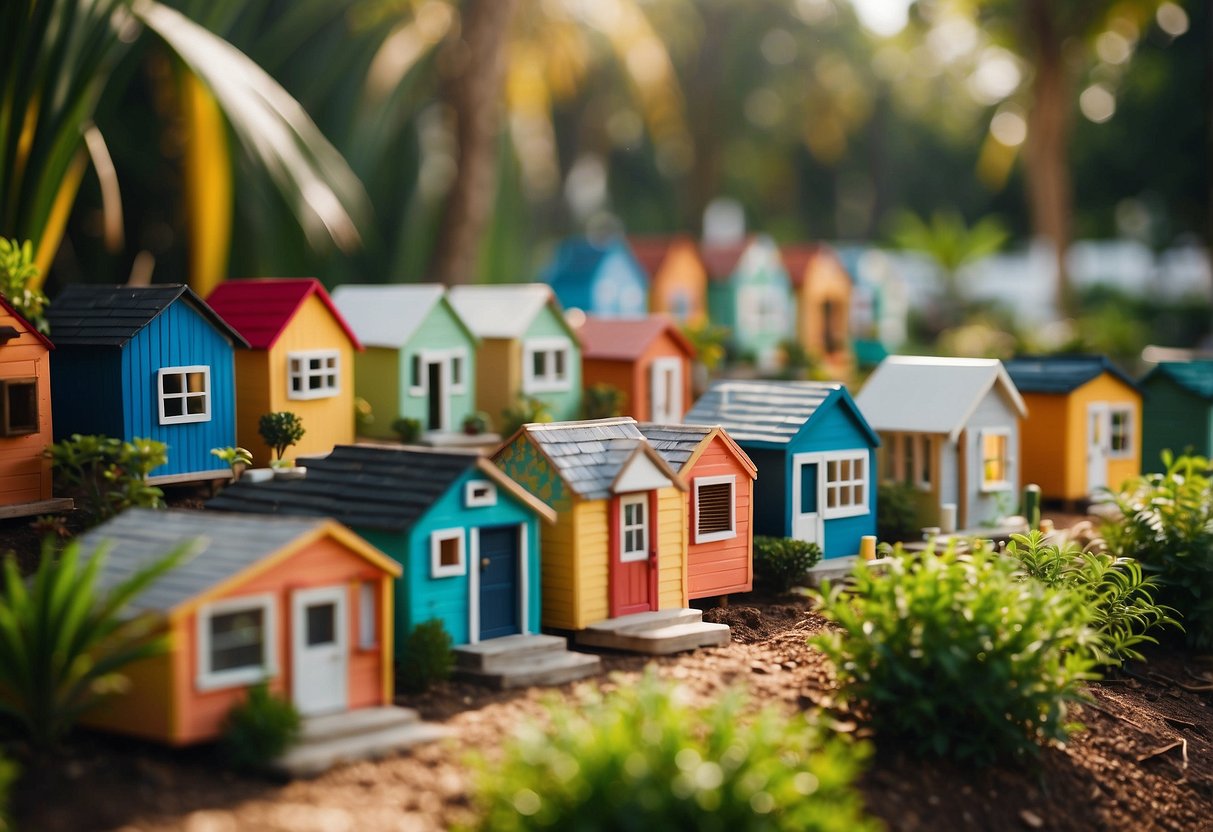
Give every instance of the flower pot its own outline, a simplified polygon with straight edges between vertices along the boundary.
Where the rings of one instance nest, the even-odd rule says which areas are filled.
[[[306,476],[307,468],[303,466],[294,466],[290,467],[282,467],[273,469],[273,478],[279,480],[289,480],[302,479]]]
[[[270,468],[250,468],[244,472],[241,478],[243,482],[254,483],[259,483],[271,480],[274,476],[274,470]]]

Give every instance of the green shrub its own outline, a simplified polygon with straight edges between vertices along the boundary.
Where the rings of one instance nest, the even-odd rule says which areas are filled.
[[[587,693],[575,704],[549,699],[550,730],[526,725],[505,748],[503,760],[477,761],[474,800],[480,811],[479,829],[500,832],[515,830],[698,830],[705,832],[760,830],[855,831],[875,830],[880,826],[862,814],[862,799],[851,786],[868,748],[826,735],[799,715],[789,719],[772,707],[746,716],[742,697],[734,693],[706,707],[690,706],[677,691],[649,674],[637,684],[623,684],[608,694]]]
[[[582,411],[584,419],[598,419],[622,416],[627,399],[626,394],[616,386],[602,383],[598,383],[588,387],[584,390]]]
[[[105,436],[73,434],[71,437],[49,446],[45,453],[51,460],[58,492],[75,498],[77,507],[95,524],[131,507],[159,507],[163,505],[162,489],[147,485],[146,479],[150,471],[167,462],[167,445],[151,439],[136,438],[129,442]]]
[[[288,750],[298,739],[301,729],[301,717],[293,703],[270,692],[265,682],[249,687],[245,701],[233,707],[226,716],[220,741],[220,748],[224,758],[233,768],[242,771],[262,770]]]
[[[402,443],[407,444],[411,444],[415,443],[420,439],[422,432],[422,426],[420,420],[414,418],[404,417],[399,417],[392,422],[391,427],[392,431],[396,433]]]
[[[263,414],[259,419],[258,432],[263,441],[274,451],[276,460],[282,461],[286,450],[298,442],[306,434],[301,420],[295,413],[288,411],[280,411]]]
[[[40,273],[35,263],[33,246],[29,240],[19,243],[16,239],[10,240],[0,237],[0,292],[18,312],[40,332],[45,334],[50,331],[45,315],[45,307],[48,302],[47,296],[40,290],[30,288],[30,283]]]
[[[879,741],[900,741],[915,751],[949,757],[959,762],[985,763],[1035,750],[1040,742],[1065,738],[1067,703],[1079,698],[1082,681],[1094,678],[1090,644],[1097,636],[1088,624],[1093,614],[1081,595],[1023,578],[1015,560],[979,549],[970,555],[959,555],[951,548],[943,553],[915,558],[895,551],[882,575],[858,563],[851,576],[851,588],[829,587],[820,599],[822,613],[842,628],[811,639],[832,661],[844,696],[864,703]]]
[[[1102,525],[1101,533],[1112,556],[1134,558],[1158,579],[1158,600],[1177,610],[1185,625],[1189,646],[1198,649],[1213,648],[1213,481],[1209,476],[1209,459],[1192,456],[1173,458],[1169,452],[1162,455],[1167,472],[1143,475],[1125,484],[1120,492],[1106,494],[1104,501],[1115,506],[1120,516]]]
[[[473,436],[484,434],[490,429],[490,420],[488,415],[482,411],[475,411],[465,416],[462,422],[462,428],[465,434]]]
[[[531,397],[519,396],[514,403],[503,411],[501,435],[505,438],[511,436],[524,425],[530,423],[546,423],[553,420],[547,407],[541,400]]]
[[[1087,601],[1095,615],[1092,625],[1100,638],[1092,644],[1094,660],[1102,664],[1119,664],[1127,659],[1144,659],[1136,647],[1144,642],[1157,642],[1148,632],[1166,625],[1178,626],[1171,609],[1154,602],[1155,579],[1145,576],[1139,563],[1131,558],[1116,558],[1109,554],[1084,552],[1077,544],[1070,542],[1062,546],[1045,544],[1043,533],[1033,530],[1027,535],[1013,534],[1007,549],[1008,554],[1020,561],[1022,574],[1052,587],[1061,587],[1078,594]]]
[[[807,571],[821,560],[822,554],[820,547],[816,544],[789,538],[755,536],[753,544],[753,561],[754,577],[759,584],[770,591],[784,593],[804,577]]]
[[[454,662],[452,640],[440,620],[435,618],[417,625],[407,635],[401,648],[397,678],[399,688],[406,693],[420,693],[425,691],[434,683],[449,678]]]
[[[920,537],[922,524],[919,515],[919,507],[916,489],[910,484],[885,482],[879,484],[877,492],[877,536],[879,541],[892,543],[909,541]]]

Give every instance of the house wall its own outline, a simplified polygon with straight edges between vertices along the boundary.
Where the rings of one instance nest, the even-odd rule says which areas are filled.
[[[783,341],[792,336],[795,317],[794,299],[787,273],[779,261],[778,253],[773,244],[756,242],[744,254],[731,280],[734,299],[733,341],[740,354],[752,356],[761,364],[770,359]],[[756,326],[747,314],[746,307],[764,297],[765,303],[776,310],[780,319],[778,324],[767,322]]]
[[[400,354],[397,350],[379,347],[366,347],[363,352],[354,354],[355,394],[365,399],[371,406],[374,419],[371,423],[361,427],[360,431],[368,436],[376,438],[396,438],[397,434],[392,431],[391,425],[400,415],[401,381]]]
[[[954,501],[955,497],[945,501],[942,496],[945,478],[955,490],[955,470],[947,468],[941,464],[945,447],[949,440],[945,434],[924,435],[923,441],[928,441],[929,446],[931,478],[930,487],[925,490],[914,483],[911,493],[915,504],[916,522],[921,526],[938,525],[940,520],[940,503]],[[911,441],[918,434],[886,431],[880,431],[881,445],[875,451],[876,464],[880,482],[905,483],[904,476],[899,478],[895,459],[899,438],[904,437],[904,441]]]
[[[97,434],[112,437],[123,437],[124,412],[135,404],[124,393],[122,386],[122,356],[119,348],[61,347],[51,352],[51,398],[54,411],[52,426],[53,440],[58,442],[76,433],[87,435]]]
[[[716,325],[730,329],[729,340],[735,343],[736,339],[734,334],[737,324],[736,315],[737,311],[735,294],[730,279],[708,279],[706,296],[709,320]]]
[[[1018,509],[1019,497],[1016,487],[1021,478],[1021,463],[1018,414],[995,388],[984,396],[967,423],[962,440],[965,444],[962,463],[965,467],[964,482],[966,494],[958,506],[958,525],[963,529],[986,524],[1004,513],[1013,513]],[[1011,485],[1004,490],[982,491],[982,457],[981,434],[985,428],[1006,429],[1009,433],[1007,450],[1008,462],[1007,479]]]
[[[258,430],[260,415],[276,410],[271,395],[270,366],[271,358],[266,350],[236,350],[234,357],[236,392],[236,444],[249,450],[253,455],[253,466],[266,466],[273,454],[259,435]]]
[[[481,341],[477,354],[476,397],[477,408],[488,414],[495,429],[502,424],[503,411],[510,407],[521,388],[522,381],[521,370],[522,350],[520,341],[511,339],[486,338]]]
[[[52,423],[50,361],[46,346],[29,331],[28,325],[0,307],[0,326],[11,326],[19,331],[19,337],[0,345],[0,379],[34,378],[37,405],[38,428],[36,432],[20,436],[0,437],[0,505],[11,505],[49,499],[52,495],[52,479],[50,461],[42,452],[52,440]]]
[[[850,310],[852,287],[851,280],[837,260],[830,256],[818,254],[809,260],[797,296],[796,332],[799,341],[806,351],[833,369],[849,372],[853,361],[850,344]],[[827,349],[826,331],[833,332],[836,342],[832,351]]]
[[[690,489],[684,496],[687,549],[688,598],[700,598],[752,590],[752,524],[754,480],[721,439],[716,436],[694,463],[687,478]],[[695,481],[701,477],[735,476],[734,524],[736,536],[728,539],[703,543],[694,543],[697,520],[694,508]]]
[[[787,451],[783,448],[773,449],[756,447],[739,442],[759,471],[754,487],[753,535],[784,537],[791,535],[791,493],[789,476],[786,472],[789,464]]]
[[[640,360],[632,365],[633,380],[632,385],[637,391],[637,398],[631,415],[642,422],[655,419],[652,409],[652,367],[655,360],[662,358],[673,358],[678,360],[681,370],[681,411],[676,415],[680,421],[692,404],[691,371],[691,363],[686,353],[667,331],[652,341]]]
[[[700,326],[707,320],[707,273],[691,241],[679,240],[672,243],[663,262],[652,277],[650,295],[651,312],[667,314],[683,325]]]
[[[685,608],[689,602],[687,566],[686,559],[688,539],[685,493],[672,487],[657,490],[657,527],[656,531],[658,579],[658,609]]]
[[[642,421],[649,419],[647,385],[639,382],[641,375],[638,368],[641,362],[621,360],[583,359],[583,384],[586,389],[596,384],[610,385],[622,391],[625,397],[621,411],[622,415],[628,415]]]
[[[546,405],[554,421],[565,421],[579,418],[582,404],[582,359],[580,346],[552,306],[544,306],[525,333],[524,340],[535,338],[567,338],[571,345],[568,371],[569,385],[568,390],[530,394]],[[518,356],[519,368],[519,385],[510,395],[509,402],[513,401],[514,395],[521,391],[523,352],[521,348]]]
[[[448,384],[448,404],[447,430],[461,431],[463,419],[476,410],[477,351],[475,342],[469,335],[449,305],[444,301],[437,304],[401,351],[398,367],[398,415],[420,420],[424,426],[427,417],[429,397],[428,392],[413,393],[410,388],[412,356],[428,351],[463,350],[465,358],[464,380],[458,392],[451,392],[457,388]]]
[[[592,624],[609,618],[609,524],[608,500],[577,500],[573,507],[576,536],[574,540],[574,579],[575,595],[573,629],[581,629]]]
[[[590,285],[592,294],[590,300],[593,308],[585,310],[593,314],[608,317],[639,317],[648,313],[648,283],[642,271],[623,248],[617,248],[603,259]]]
[[[1028,411],[1028,419],[1019,421],[1023,443],[1020,488],[1030,483],[1039,485],[1044,497],[1059,499],[1074,499],[1080,496],[1073,491],[1086,485],[1086,438],[1085,413],[1076,425],[1073,421],[1069,394],[1021,393]],[[1074,470],[1076,456],[1081,470]],[[1082,485],[1076,484],[1080,478]]]
[[[1168,378],[1156,373],[1144,383],[1143,443],[1142,470],[1148,472],[1162,472],[1164,468],[1161,459],[1162,451],[1170,449],[1177,457],[1189,449],[1193,453],[1207,457],[1213,450],[1213,424],[1210,417],[1213,412],[1209,402],[1181,388]]]

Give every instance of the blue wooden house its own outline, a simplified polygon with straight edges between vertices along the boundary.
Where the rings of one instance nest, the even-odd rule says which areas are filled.
[[[236,445],[234,348],[247,348],[249,343],[185,285],[160,285],[144,287],[69,285],[48,308],[47,318],[55,336],[56,349],[52,355],[52,395],[55,411],[53,438],[57,441],[75,434],[100,434],[120,439],[147,438],[168,444],[168,462],[152,471],[150,481],[162,483],[225,477],[231,474],[210,452],[211,448]]]
[[[240,512],[329,517],[339,520],[404,567],[395,592],[395,642],[397,649],[411,628],[432,618],[440,619],[456,646],[507,636],[540,632],[540,521],[555,522],[555,512],[482,457],[472,452],[369,446],[338,446],[326,458],[309,460],[305,479],[235,483],[209,502],[206,508]]]
[[[685,424],[720,425],[749,456],[758,471],[754,497],[754,533],[810,541],[820,545],[825,559],[858,554],[861,536],[876,534],[875,462],[879,440],[844,387],[834,382],[718,381],[711,386],[685,417]]]
[[[601,244],[582,238],[567,239],[559,246],[553,260],[542,276],[543,281],[550,285],[561,305],[568,310],[578,309],[589,315],[606,318],[639,317],[648,314],[648,278],[643,268],[637,261],[625,241],[617,238]]]

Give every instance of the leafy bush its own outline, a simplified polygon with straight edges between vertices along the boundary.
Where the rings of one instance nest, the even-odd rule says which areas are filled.
[[[426,691],[435,682],[449,678],[454,662],[452,640],[440,620],[435,618],[417,625],[407,635],[402,646],[398,667],[397,679],[399,688],[406,693],[420,693]]]
[[[1157,575],[1160,601],[1176,609],[1185,623],[1189,645],[1198,649],[1213,647],[1213,480],[1209,478],[1210,462],[1203,457],[1187,456],[1175,458],[1168,452],[1163,455],[1166,473],[1147,474],[1130,481],[1119,492],[1107,494],[1104,501],[1115,506],[1120,516],[1102,525],[1101,533],[1112,556],[1134,558],[1142,563],[1147,570]]]
[[[879,741],[900,740],[909,748],[966,762],[985,763],[1035,750],[1038,743],[1065,738],[1067,704],[1079,698],[1081,682],[1094,678],[1090,644],[1097,636],[1088,624],[1093,614],[1080,594],[1022,578],[1015,560],[979,549],[970,555],[959,555],[951,548],[941,554],[915,558],[895,552],[883,574],[878,575],[859,563],[851,574],[851,588],[832,587],[820,599],[823,614],[842,628],[811,639],[832,660],[840,686],[847,698],[864,702]]]
[[[1179,625],[1170,614],[1175,611],[1154,602],[1155,579],[1145,576],[1139,563],[1131,558],[1118,558],[1106,553],[1085,552],[1072,542],[1062,546],[1045,544],[1043,534],[1037,530],[1027,535],[1013,534],[1006,552],[1020,561],[1022,574],[1052,587],[1061,587],[1078,594],[1088,602],[1095,615],[1092,625],[1100,638],[1090,645],[1094,649],[1093,658],[1101,664],[1119,664],[1128,659],[1144,659],[1136,647],[1145,642],[1157,642],[1147,632],[1165,625]]]
[[[551,415],[546,405],[541,400],[531,397],[519,396],[513,404],[502,412],[502,436],[507,437],[511,436],[524,425],[530,423],[546,423],[552,421]]]
[[[297,443],[305,434],[305,430],[299,417],[291,411],[281,411],[264,414],[259,418],[258,433],[268,446],[274,450],[276,459],[281,461],[287,448]]]
[[[622,415],[627,399],[626,394],[616,386],[602,383],[598,383],[585,388],[583,399],[583,419],[598,419],[616,417]]]
[[[391,427],[392,431],[396,433],[403,444],[412,444],[416,442],[420,439],[422,431],[422,426],[420,420],[414,418],[404,417],[399,417],[393,421]]]
[[[488,415],[482,411],[476,411],[466,415],[462,422],[462,428],[465,434],[473,436],[484,434],[489,430],[490,424],[490,420]]]
[[[771,707],[747,718],[742,697],[734,693],[706,707],[693,707],[649,672],[637,685],[622,685],[608,694],[588,693],[575,703],[549,700],[550,730],[527,725],[504,750],[504,759],[477,763],[475,801],[481,812],[478,829],[498,831],[547,829],[606,830],[701,830],[705,832],[760,830],[871,831],[880,826],[863,815],[861,798],[851,786],[868,749],[825,734],[799,715],[789,719]]]
[[[136,438],[130,442],[104,436],[74,434],[69,438],[50,445],[45,453],[51,459],[58,490],[75,498],[77,507],[96,524],[130,507],[159,507],[163,505],[163,491],[147,484],[146,479],[150,471],[167,462],[167,445],[151,439]]]
[[[301,717],[293,703],[270,692],[267,685],[263,682],[249,688],[245,701],[232,708],[225,719],[220,744],[223,756],[233,768],[243,771],[253,771],[263,769],[289,749],[298,739],[301,729]]]
[[[22,243],[0,237],[0,292],[18,312],[40,332],[45,334],[50,331],[45,315],[45,307],[48,302],[47,296],[39,290],[29,288],[30,283],[40,273],[34,261],[33,245],[28,240]]]
[[[822,552],[818,544],[788,538],[755,536],[753,546],[753,561],[754,575],[759,584],[771,591],[782,593],[787,592],[795,583],[803,578],[808,570],[821,560]]]
[[[921,527],[916,489],[911,485],[904,483],[880,483],[877,492],[877,539],[883,542],[901,542],[919,538]]]
[[[128,616],[127,607],[149,585],[188,556],[193,547],[181,546],[146,566],[105,592],[97,584],[108,550],[100,547],[86,563],[81,563],[78,544],[70,542],[58,556],[51,541],[43,545],[40,563],[28,584],[21,577],[15,557],[10,554],[4,562],[4,586],[0,594],[0,714],[10,719],[32,747],[41,751],[52,746],[68,732],[80,715],[110,694],[121,691],[126,679],[118,671],[132,662],[164,651],[164,637],[155,635],[156,619],[151,616]]]

